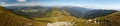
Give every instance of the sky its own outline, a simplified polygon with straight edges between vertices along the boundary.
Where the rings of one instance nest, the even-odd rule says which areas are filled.
[[[120,0],[0,0],[0,5],[3,6],[15,6],[28,5],[29,7],[29,5],[33,6],[37,6],[41,5],[46,6],[77,6],[81,7],[92,8],[97,9],[95,8],[100,9],[117,9],[115,10],[120,9]]]

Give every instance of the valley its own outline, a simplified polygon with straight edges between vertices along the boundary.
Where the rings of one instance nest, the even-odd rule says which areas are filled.
[[[18,8],[16,10],[16,6],[15,8],[13,7],[9,7],[10,8],[12,9],[8,9],[8,7],[5,7],[7,8],[3,7],[0,7],[0,23],[3,23],[1,24],[0,25],[1,26],[120,26],[119,24],[120,20],[119,22],[120,17],[119,19],[120,15],[119,16],[120,12],[119,11],[111,10],[90,10],[86,8],[76,7],[71,8],[73,7],[68,8],[70,7],[61,7],[63,8],[57,7],[42,7],[38,6],[36,7],[26,7],[28,8],[24,7],[22,8],[24,9]],[[18,5],[17,7],[19,7]],[[61,24],[63,25],[60,25]]]

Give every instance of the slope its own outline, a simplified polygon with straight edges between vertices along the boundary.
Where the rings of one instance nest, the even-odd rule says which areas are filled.
[[[113,13],[109,15],[101,17],[98,18],[98,21],[102,23],[100,24],[103,26],[120,26],[120,20],[119,22],[120,18],[120,12],[117,12]]]
[[[27,23],[31,23],[32,21],[28,19],[23,18],[25,17],[19,16],[17,15],[12,13],[12,11],[8,10],[5,8],[4,7],[0,7],[0,26],[25,26],[25,24]],[[26,26],[30,26],[31,25],[26,25]]]
[[[108,15],[112,13],[117,12],[116,10],[92,10],[90,11],[89,11],[85,13],[84,12],[84,16],[83,14],[84,18],[94,18],[104,16]]]

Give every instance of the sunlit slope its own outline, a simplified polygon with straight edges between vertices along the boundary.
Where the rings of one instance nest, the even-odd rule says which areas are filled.
[[[27,26],[27,23],[32,23],[31,20],[26,19],[21,16],[19,16],[15,14],[14,14],[9,10],[5,9],[7,8],[1,7],[0,8],[0,26],[22,26],[26,25]],[[29,25],[28,24],[28,26],[29,26]]]
[[[113,13],[109,15],[101,17],[98,18],[98,21],[100,21],[102,26],[120,26],[120,12],[117,12]]]

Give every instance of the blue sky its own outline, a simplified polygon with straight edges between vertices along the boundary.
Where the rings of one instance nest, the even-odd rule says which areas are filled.
[[[35,4],[40,5],[48,5],[52,6],[59,5],[63,5],[64,6],[65,5],[78,6],[90,8],[96,7],[99,8],[112,8],[110,9],[115,8],[119,8],[120,6],[120,0],[0,0],[0,5],[13,5],[11,4],[16,5],[22,4],[23,6],[24,4],[27,5],[31,4],[32,5],[37,5]]]
[[[62,3],[60,4],[64,3],[68,3],[73,4],[71,3],[78,4],[101,4],[105,5],[112,4],[120,4],[120,0],[26,0],[27,1],[21,3],[28,3],[34,2],[41,3],[51,4]],[[6,2],[6,4],[11,4],[20,3],[22,2],[20,2],[16,0],[0,0],[0,2]]]

